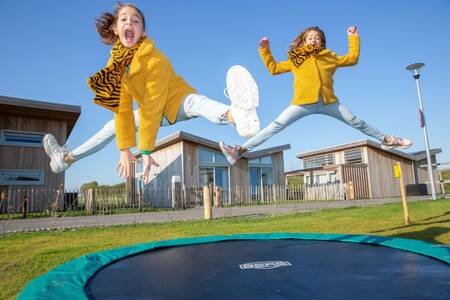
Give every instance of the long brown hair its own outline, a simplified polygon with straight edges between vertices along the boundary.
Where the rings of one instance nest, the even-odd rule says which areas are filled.
[[[312,26],[314,27],[309,27],[307,28],[296,37],[291,43],[288,50],[292,50],[302,46],[304,44],[307,34],[311,31],[316,31],[320,36],[323,48],[326,48],[326,40],[324,32],[318,27],[316,26]]]
[[[134,9],[138,12],[142,19],[143,23],[143,28],[145,31],[145,18],[142,12],[134,5],[129,3],[125,3],[117,2],[114,8],[113,13],[107,12],[103,13],[97,18],[95,23],[97,31],[103,43],[107,45],[111,45],[115,43],[117,39],[117,37],[114,32],[114,26],[117,21],[118,15],[121,9],[125,7],[130,7]]]

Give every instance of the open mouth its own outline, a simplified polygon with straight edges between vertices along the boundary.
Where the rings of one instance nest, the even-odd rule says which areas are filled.
[[[124,32],[124,35],[125,39],[128,43],[132,43],[134,40],[135,35],[134,31],[130,29],[126,29]]]

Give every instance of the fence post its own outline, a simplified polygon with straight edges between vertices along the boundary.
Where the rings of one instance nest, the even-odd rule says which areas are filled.
[[[181,195],[182,204],[181,208],[184,209],[186,208],[187,198],[188,196],[186,192],[186,187],[183,183],[181,193]]]
[[[8,205],[7,201],[8,199],[8,195],[6,191],[4,190],[3,190],[0,195],[0,214],[6,214],[8,210],[7,209]]]
[[[144,209],[144,201],[143,192],[140,186],[136,188],[136,193],[138,200],[139,210],[141,213]],[[138,180],[137,178],[136,180]]]
[[[217,207],[222,207],[222,190],[220,186],[215,186],[215,191],[214,202],[214,206]]]
[[[29,198],[27,193],[24,197],[23,201],[22,212],[22,218],[24,218],[24,220],[27,216],[28,210]]]
[[[355,195],[354,186],[352,181],[349,181],[348,184],[348,193],[349,191],[348,196],[349,200],[353,200],[355,199]]]
[[[439,174],[439,179],[440,191],[443,196],[444,198],[445,196],[445,183],[443,179],[442,172],[443,171],[439,171],[438,176]]]
[[[179,208],[181,205],[181,180],[180,176],[176,175],[173,175],[171,181],[172,185],[171,186],[171,193],[172,209]]]
[[[87,215],[88,214],[95,214],[95,190],[93,189],[89,189],[85,192],[87,192],[86,196],[86,202],[85,207]]]
[[[409,225],[410,221],[408,206],[404,181],[402,174],[402,170],[401,165],[398,161],[394,165],[394,176],[399,179],[401,196],[402,198],[402,202],[404,214],[404,219],[405,225]]]
[[[211,190],[209,185],[203,187],[203,196],[204,214],[204,219],[207,220],[211,220],[212,218],[212,214],[211,195]]]

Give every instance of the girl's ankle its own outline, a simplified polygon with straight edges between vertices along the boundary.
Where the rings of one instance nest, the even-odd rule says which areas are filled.
[[[225,114],[225,117],[228,123],[233,124],[235,124],[235,122],[232,116],[231,111],[232,110],[228,110]]]
[[[69,153],[65,154],[64,159],[65,162],[69,164],[72,164],[75,160],[74,156],[73,156],[72,152],[67,152]]]
[[[240,147],[238,150],[238,155],[241,156],[244,154],[248,151],[246,148]]]

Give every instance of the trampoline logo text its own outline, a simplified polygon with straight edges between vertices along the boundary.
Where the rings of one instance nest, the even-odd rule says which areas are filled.
[[[262,261],[260,262],[254,262],[242,264],[239,265],[240,269],[263,269],[263,270],[279,268],[280,267],[284,267],[291,266],[291,263],[287,261]]]

